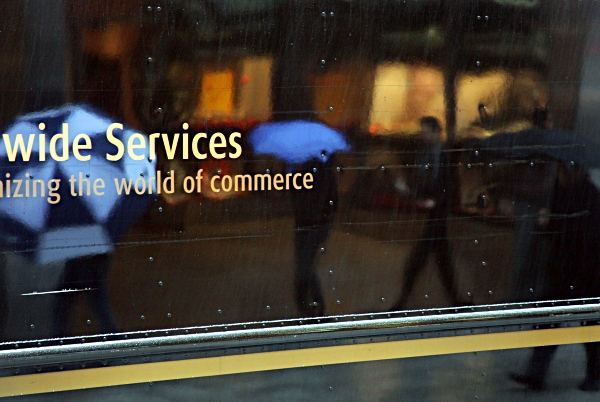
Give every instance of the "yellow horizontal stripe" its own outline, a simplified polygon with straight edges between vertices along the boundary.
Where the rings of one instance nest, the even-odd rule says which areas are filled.
[[[253,372],[311,366],[362,362],[413,357],[520,348],[558,344],[571,344],[600,341],[600,326],[550,329],[436,338],[337,346],[236,355],[120,366],[74,370],[0,378],[0,397],[132,384]]]

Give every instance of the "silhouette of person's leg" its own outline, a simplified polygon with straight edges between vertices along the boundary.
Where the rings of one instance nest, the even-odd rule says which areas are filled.
[[[299,308],[303,314],[308,316],[317,315],[323,315],[324,311],[324,302],[320,282],[315,270],[315,263],[317,251],[323,237],[323,229],[306,227],[297,229],[295,240],[296,271],[295,278],[296,300]]]
[[[586,391],[600,391],[600,343],[596,342],[597,343],[588,343],[584,344],[586,351],[587,360],[586,367],[586,377],[584,381],[580,386],[580,389]]]
[[[536,211],[533,210],[527,202],[517,200],[514,201],[515,209],[515,229],[514,252],[514,265],[511,292],[509,297],[511,302],[530,301],[532,296],[528,289],[532,288],[536,289],[535,278],[535,274],[533,270],[534,249],[533,248],[534,242],[532,232],[536,231],[537,225],[535,215]]]
[[[110,266],[110,257],[107,253],[102,255],[87,256],[73,259],[66,261],[64,271],[59,289],[84,289],[90,307],[98,321],[98,330],[102,332],[117,332],[118,328],[108,301],[107,277]],[[58,295],[55,313],[55,331],[57,336],[62,337],[69,335],[70,314],[75,300],[80,294],[79,292],[66,292]]]
[[[324,314],[324,299],[319,279],[316,270],[316,262],[318,251],[322,246],[329,234],[333,223],[334,212],[337,207],[338,198],[336,177],[333,172],[333,157],[326,162],[309,162],[302,165],[298,171],[310,171],[313,176],[313,187],[309,190],[298,190],[293,192],[293,199],[295,210],[296,231],[295,236],[295,250],[296,268],[295,279],[296,301],[301,312],[307,316],[316,316]]]
[[[54,332],[57,337],[66,337],[69,333],[69,319],[72,306],[77,296],[77,292],[65,292],[57,295],[54,317]],[[67,290],[77,288],[79,283],[81,282],[81,270],[79,269],[78,259],[65,261],[64,270],[57,290]]]
[[[6,278],[5,274],[6,264],[4,255],[0,253],[0,341],[4,341],[4,335],[6,326],[7,326],[6,322],[8,318],[8,297],[6,289]]]
[[[447,235],[447,228],[445,223],[438,229],[437,236],[437,252],[438,264],[441,280],[447,294],[450,298],[453,305],[457,305],[459,302],[455,283],[454,270],[454,265],[452,261],[452,256]]]
[[[530,361],[529,371],[530,375],[539,380],[540,384],[543,384],[545,380],[552,360],[558,347],[559,346],[554,345],[550,346],[535,347]]]
[[[554,345],[550,346],[543,346],[534,348],[529,363],[527,374],[523,375],[517,374],[512,374],[511,378],[516,381],[526,385],[532,390],[537,391],[542,390],[545,386],[545,381],[550,365],[558,346]]]
[[[97,328],[100,333],[114,333],[118,331],[118,327],[112,310],[109,303],[108,285],[107,281],[108,277],[108,273],[110,268],[111,258],[109,254],[102,254],[91,257],[86,260],[84,271],[86,275],[85,282],[86,287],[92,288],[93,290],[86,292],[88,302],[91,309],[95,315],[98,322]]]
[[[400,310],[404,309],[417,278],[419,274],[424,268],[427,258],[435,246],[436,240],[433,239],[431,226],[428,226],[425,235],[418,243],[416,247],[412,250],[405,267],[404,280],[401,292],[399,299],[392,308],[394,310]]]

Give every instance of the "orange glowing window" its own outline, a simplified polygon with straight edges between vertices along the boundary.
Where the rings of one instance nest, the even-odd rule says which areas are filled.
[[[345,127],[360,123],[363,118],[367,94],[364,90],[366,80],[370,77],[365,77],[364,72],[356,69],[352,69],[353,65],[346,68],[346,69],[325,74],[314,79],[314,105],[316,109],[322,112],[319,117],[324,123],[337,127]]]
[[[214,72],[205,72],[202,78],[202,89],[200,95],[199,107],[197,111],[198,115],[209,118],[223,116],[229,116],[233,113],[234,105],[234,80],[235,78],[233,70],[226,70]]]

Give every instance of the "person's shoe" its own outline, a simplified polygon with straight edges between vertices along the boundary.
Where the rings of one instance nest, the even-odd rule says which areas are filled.
[[[521,384],[526,385],[529,390],[537,392],[541,391],[545,388],[545,384],[540,380],[532,376],[528,375],[524,375],[515,373],[511,373],[510,376],[511,379]]]
[[[590,392],[595,392],[600,391],[600,379],[595,379],[586,377],[586,379],[579,385],[579,389],[583,391]]]

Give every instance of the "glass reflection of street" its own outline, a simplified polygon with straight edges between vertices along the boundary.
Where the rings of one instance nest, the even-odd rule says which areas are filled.
[[[139,138],[161,138],[152,166],[134,177],[170,177],[173,192],[148,196],[143,203],[122,204],[108,197],[83,205],[63,202],[52,208],[16,198],[7,189],[17,173],[31,176],[33,161],[7,162],[8,145],[0,143],[0,339],[5,350],[19,342],[49,338],[48,344],[59,345],[60,337],[168,329],[303,317],[445,307],[598,296],[598,277],[581,275],[569,263],[594,266],[600,240],[586,234],[595,233],[599,179],[598,114],[598,2],[569,0],[377,1],[166,1],[17,0],[1,2],[0,124],[3,142],[15,135],[51,129],[31,116],[84,106],[126,126]],[[322,385],[331,400],[387,400],[406,395],[419,400],[495,398],[538,400],[508,379],[511,359],[526,362],[530,352],[522,350],[332,367],[341,376],[327,388],[315,369],[290,370],[280,378],[294,398]],[[314,173],[313,193],[295,188],[227,192],[225,177],[292,176]],[[552,395],[572,399],[578,371],[565,368],[585,361],[581,348],[559,348],[547,384]],[[252,138],[268,127],[285,127],[278,134],[293,151],[276,153],[272,137],[259,144]],[[234,157],[212,152],[217,139],[235,137],[241,153]],[[561,167],[581,171],[582,186],[561,185]],[[46,162],[34,175],[64,175],[70,164]],[[237,377],[263,379],[257,392],[276,383],[268,372]],[[216,386],[205,392],[218,392],[228,378],[188,382]],[[435,147],[423,135],[426,121],[435,122]],[[175,146],[197,134],[202,139],[192,151]],[[444,177],[434,191],[422,191],[428,176]],[[465,374],[465,389],[457,389],[459,374],[443,371],[452,365]],[[109,165],[98,164],[92,175],[115,176]],[[100,142],[104,130],[80,129]],[[186,178],[190,178],[201,191],[186,191]],[[562,235],[579,239],[579,245],[556,239]],[[595,258],[574,259],[582,249]],[[76,297],[70,289],[97,297]],[[127,160],[118,173],[137,164]],[[370,383],[382,379],[375,392]]]

